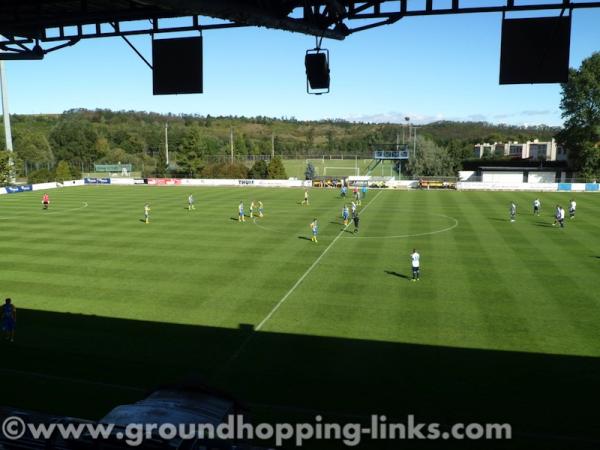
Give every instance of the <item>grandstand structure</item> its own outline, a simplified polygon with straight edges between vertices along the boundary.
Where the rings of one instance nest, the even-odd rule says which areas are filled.
[[[373,152],[373,159],[367,168],[367,176],[371,175],[376,168],[387,161],[391,162],[394,166],[394,170],[397,174],[401,174],[401,167],[402,161],[407,161],[410,156],[410,152],[408,144],[403,144],[401,150],[399,146],[395,150],[388,150],[378,149]]]
[[[600,1],[570,0],[535,0],[522,4],[514,0],[469,2],[458,0],[443,1],[429,0],[418,2],[407,0],[388,0],[366,1],[344,0],[230,0],[5,0],[0,3],[0,59],[41,59],[46,54],[91,38],[139,35],[153,35],[189,31],[201,31],[248,26],[258,26],[297,32],[324,38],[342,40],[351,34],[375,27],[392,24],[406,17],[474,13],[503,13],[533,11],[572,11],[578,9],[600,7]],[[189,17],[189,24],[172,25],[162,19]]]

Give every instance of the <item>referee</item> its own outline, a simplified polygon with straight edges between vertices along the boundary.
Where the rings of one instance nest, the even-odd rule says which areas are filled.
[[[359,216],[357,211],[354,211],[353,216],[354,229],[354,233],[358,233],[359,229]]]

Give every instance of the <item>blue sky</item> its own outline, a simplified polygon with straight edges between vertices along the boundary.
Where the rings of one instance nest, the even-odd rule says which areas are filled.
[[[314,47],[314,38],[300,34],[261,28],[244,28],[204,32],[204,94],[177,96],[153,96],[151,71],[120,38],[87,40],[49,55],[43,61],[10,61],[6,63],[11,113],[58,113],[71,108],[102,108],[195,114],[288,117],[303,119],[337,118],[361,121],[382,121],[401,122],[406,115],[420,123],[443,119],[454,120],[485,120],[496,123],[560,125],[560,85],[532,85],[502,86],[498,85],[501,14],[474,14],[407,18],[392,25],[357,33],[342,41],[323,40],[323,46],[331,52],[331,93],[323,96],[307,95],[303,62],[306,49]],[[571,66],[578,67],[583,59],[600,49],[600,9],[574,11],[571,47]],[[147,58],[151,57],[150,37],[133,37],[132,41]]]

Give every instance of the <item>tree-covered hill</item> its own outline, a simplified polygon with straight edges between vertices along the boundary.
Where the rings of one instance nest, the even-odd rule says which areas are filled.
[[[271,154],[272,149],[284,158],[329,155],[368,155],[377,144],[392,144],[408,135],[405,124],[390,124],[357,123],[340,120],[300,121],[294,118],[244,117],[232,116],[226,117],[162,114],[134,111],[84,110],[69,110],[62,114],[12,115],[14,148],[24,170],[55,166],[60,161],[66,161],[72,166],[87,172],[94,163],[133,163],[139,170],[154,171],[160,158],[164,157],[165,137],[165,125],[168,125],[168,136],[171,159],[185,172],[194,173],[200,164],[226,158],[230,153],[230,135],[233,134],[233,147],[235,156]],[[452,167],[471,154],[472,145],[477,142],[537,139],[551,139],[560,129],[544,126],[522,127],[475,122],[456,122],[442,121],[420,126],[417,133],[431,145],[447,149],[455,162]]]

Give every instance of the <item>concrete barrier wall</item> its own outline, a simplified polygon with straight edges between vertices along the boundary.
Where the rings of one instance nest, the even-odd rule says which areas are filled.
[[[461,182],[456,183],[457,190],[519,191],[558,192],[600,192],[600,184],[596,183],[514,183],[492,182]],[[313,183],[309,180],[263,180],[241,179],[184,179],[162,178],[149,178],[147,184],[158,186],[191,186],[270,187],[311,187]],[[111,179],[93,179],[71,180],[61,183],[53,182],[0,188],[0,195],[34,191],[46,190],[94,184],[111,185],[132,185],[145,184],[143,179],[125,178],[113,178]],[[406,189],[418,188],[418,180],[392,180],[385,183],[387,188]]]
[[[457,190],[478,190],[501,191],[532,191],[555,192],[558,190],[558,183],[510,183],[488,182],[457,182]]]

